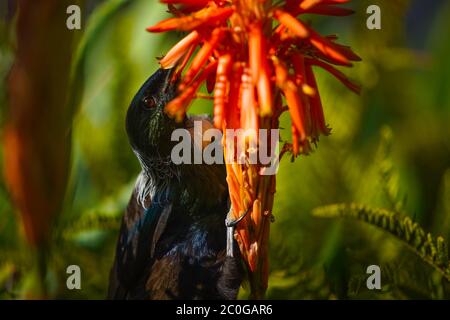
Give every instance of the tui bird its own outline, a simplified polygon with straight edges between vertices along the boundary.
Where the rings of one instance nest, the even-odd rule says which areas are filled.
[[[164,111],[165,105],[176,96],[178,83],[176,74],[173,69],[158,69],[142,86],[133,99],[127,113],[126,128],[130,144],[142,167],[123,219],[117,244],[114,263],[111,271],[108,295],[108,299],[235,299],[243,277],[243,271],[237,245],[230,235],[224,222],[229,210],[229,197],[227,189],[225,168],[223,164],[185,164],[175,165],[170,158],[172,148],[176,142],[171,142],[171,133],[178,128],[188,129],[193,126],[194,117],[186,116],[180,121],[170,118]],[[201,121],[210,123],[204,116]]]

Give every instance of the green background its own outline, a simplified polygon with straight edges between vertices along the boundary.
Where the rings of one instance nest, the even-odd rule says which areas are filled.
[[[279,170],[270,245],[270,276],[267,297],[277,299],[373,299],[450,298],[449,282],[402,241],[385,231],[355,219],[322,219],[312,215],[312,209],[329,204],[354,202],[390,210],[410,217],[433,235],[450,239],[450,6],[449,1],[359,0],[351,4],[357,13],[349,17],[308,17],[320,34],[338,34],[341,43],[350,45],[364,59],[352,68],[343,71],[363,86],[362,95],[356,96],[325,72],[317,71],[327,124],[332,127],[332,135],[322,138],[314,152],[293,162],[285,156]],[[46,281],[50,297],[69,299],[101,299],[105,297],[119,223],[140,167],[128,144],[124,126],[124,117],[130,101],[137,89],[157,67],[156,56],[162,56],[182,35],[149,34],[144,30],[166,16],[164,5],[152,0],[107,0],[82,2],[82,30],[76,31],[80,42],[73,62],[77,79],[71,89],[78,108],[73,124],[73,145],[71,175],[64,208],[55,225]],[[5,185],[0,178],[0,299],[23,298],[30,286],[31,259]],[[7,106],[5,77],[14,58],[14,19],[7,19],[4,3],[0,20],[0,82],[1,123]],[[67,290],[65,269],[70,264],[80,265],[82,272],[82,290]],[[377,3],[382,9],[382,30],[366,29],[366,7]],[[366,268],[373,264],[380,265],[382,272],[382,290],[368,290]],[[211,112],[211,102],[196,101],[190,112]],[[283,116],[281,127],[290,128],[288,117]],[[289,130],[281,132],[283,139],[289,139]],[[246,297],[245,284],[240,296]]]

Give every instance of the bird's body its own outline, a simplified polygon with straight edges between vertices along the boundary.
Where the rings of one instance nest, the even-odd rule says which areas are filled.
[[[160,69],[146,82],[136,95],[131,104],[127,116],[127,131],[131,145],[141,164],[142,168],[122,222],[116,250],[116,256],[110,277],[109,298],[118,299],[235,299],[242,279],[242,273],[239,256],[233,257],[226,257],[226,229],[224,221],[228,211],[228,195],[224,165],[188,164],[175,165],[170,158],[170,151],[174,144],[170,138],[172,131],[178,128],[188,128],[193,120],[186,117],[182,122],[178,123],[168,117],[164,111],[164,105],[174,97],[176,84],[172,83],[172,72]]]

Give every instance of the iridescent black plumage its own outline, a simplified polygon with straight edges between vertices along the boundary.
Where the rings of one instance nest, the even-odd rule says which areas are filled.
[[[173,71],[160,69],[145,82],[132,101],[127,114],[126,126],[130,144],[141,164],[142,169],[124,216],[117,245],[115,261],[111,271],[108,297],[114,299],[235,299],[242,277],[242,271],[239,257],[226,257],[226,230],[224,222],[228,209],[228,196],[224,165],[191,165],[187,164],[175,165],[170,160],[171,149],[175,143],[170,140],[172,131],[177,128],[188,128],[193,120],[186,118],[179,124],[165,114],[164,107],[175,95],[176,83],[173,79]]]

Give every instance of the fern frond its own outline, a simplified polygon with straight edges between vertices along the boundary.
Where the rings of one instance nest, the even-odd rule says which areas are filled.
[[[414,222],[408,216],[401,216],[395,212],[390,211],[385,209],[373,208],[363,205],[351,203],[352,204],[335,204],[317,208],[312,211],[313,215],[317,217],[328,218],[347,217],[356,219],[378,227],[388,232],[405,243],[407,247],[417,254],[426,262],[438,271],[450,282],[450,266],[448,254],[448,247],[443,238],[441,237],[434,238],[430,233],[426,233],[418,223]]]
[[[98,215],[90,214],[84,216],[70,225],[66,226],[62,231],[61,235],[63,239],[68,239],[77,234],[85,231],[100,230],[116,230],[120,227],[121,216],[105,215]]]

